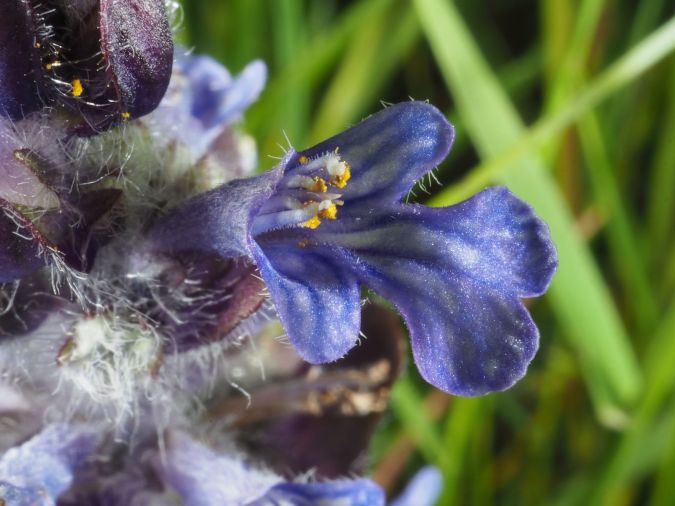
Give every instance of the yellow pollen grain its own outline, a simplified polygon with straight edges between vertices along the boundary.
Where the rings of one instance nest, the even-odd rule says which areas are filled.
[[[303,165],[307,164],[309,161],[308,157],[301,155],[299,158],[299,163]]]
[[[130,117],[130,113],[125,111],[121,113],[121,117],[124,119],[129,119]]]
[[[327,208],[320,211],[319,216],[326,219],[335,220],[337,217],[337,208],[335,204],[331,203]]]
[[[308,228],[312,229],[316,229],[321,223],[321,219],[317,216],[315,216],[310,219],[304,222],[302,226]]]
[[[317,176],[318,177],[314,177],[314,185],[311,187],[312,191],[319,192],[323,193],[327,191],[328,188],[326,183],[324,179]]]
[[[331,184],[339,188],[343,188],[347,185],[347,181],[351,178],[350,167],[345,161],[345,169],[342,175],[336,176],[331,180]]]
[[[84,90],[82,83],[80,79],[74,79],[71,83],[72,88],[71,92],[72,96],[77,97],[81,96]]]
[[[48,63],[45,65],[45,69],[48,71],[50,71],[55,67],[60,65],[60,62],[57,60],[50,63]]]

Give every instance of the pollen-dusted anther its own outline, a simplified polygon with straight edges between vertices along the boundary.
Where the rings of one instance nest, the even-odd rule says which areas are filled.
[[[331,201],[324,201],[320,207],[319,216],[323,218],[333,220],[337,219],[337,207],[335,203]],[[326,205],[323,204],[326,203]]]
[[[303,223],[302,226],[308,228],[312,229],[316,229],[321,223],[321,221],[319,217],[315,215],[311,218]]]
[[[73,97],[79,97],[83,94],[84,90],[84,88],[80,79],[74,79],[71,83],[71,93]]]
[[[314,191],[325,193],[326,192],[328,188],[326,182],[323,178],[316,176],[314,178],[314,183],[311,188]]]
[[[314,158],[303,156],[297,157],[297,165],[286,173],[278,185],[277,190],[262,209],[254,224],[254,228],[257,233],[295,226],[313,230],[319,227],[323,220],[336,220],[338,216],[338,207],[344,204],[341,193],[334,192],[331,188],[343,188],[347,186],[347,181],[351,177],[349,164],[339,156],[338,152],[335,150]]]

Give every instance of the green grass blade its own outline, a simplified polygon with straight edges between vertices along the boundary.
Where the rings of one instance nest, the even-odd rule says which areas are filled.
[[[593,496],[595,504],[601,505],[614,498],[629,476],[633,463],[641,458],[644,451],[645,440],[654,431],[654,421],[662,407],[671,395],[675,385],[675,375],[673,375],[673,366],[675,359],[675,299],[652,339],[644,361],[645,387],[637,410],[629,429],[623,436],[614,454],[607,460],[602,473],[596,483]]]
[[[552,115],[541,118],[522,135],[513,137],[511,142],[501,144],[501,149],[497,148],[495,153],[475,168],[458,184],[438,195],[435,200],[439,206],[466,198],[496,179],[515,164],[526,154],[536,150],[543,142],[548,141],[575,122],[581,115],[587,112],[618,90],[632,82],[675,50],[675,19],[674,17],[594,79],[568,105]],[[439,63],[454,54],[451,47],[439,48]],[[437,2],[440,0],[421,0]]]
[[[439,502],[444,505],[462,504],[460,493],[463,489],[464,468],[472,438],[480,421],[481,415],[485,409],[485,404],[490,401],[485,398],[455,398],[445,428],[443,452],[445,456],[445,464],[442,468],[444,479],[444,490]]]
[[[401,9],[398,5],[388,16],[381,16],[371,22],[368,28],[355,34],[345,53],[343,60],[321,102],[314,124],[309,144],[314,144],[345,128],[371,111],[365,110],[368,105],[378,100],[380,90],[411,50],[420,33],[418,21],[411,7],[407,5]]]
[[[629,303],[637,323],[639,337],[652,329],[658,317],[658,302],[648,278],[644,252],[640,251],[633,225],[622,202],[622,197],[613,173],[607,147],[602,135],[598,118],[594,112],[590,112],[579,120],[579,131],[582,145],[588,165],[588,176],[592,184],[596,198],[603,207],[609,219],[607,228],[612,258],[616,266],[616,270],[623,279],[624,292],[630,295]]]
[[[640,387],[640,373],[626,333],[592,257],[576,232],[573,217],[543,162],[535,155],[521,156],[533,146],[528,142],[523,150],[508,161],[499,173],[500,179],[533,205],[549,224],[560,255],[560,267],[550,291],[552,304],[572,343],[579,351],[585,368],[592,369],[596,378],[600,376],[607,387],[608,398],[594,398],[599,416],[608,417],[617,407],[634,402]],[[483,158],[487,159],[499,155],[512,144],[517,143],[525,131],[524,125],[483,58],[453,5],[441,0],[416,0],[415,4],[424,30],[468,131]],[[582,105],[576,104],[571,110],[576,114],[616,85],[616,81],[625,82],[626,68],[611,70],[608,86],[606,78],[582,98]],[[435,204],[450,204],[454,199],[445,192],[433,200]],[[629,57],[628,69],[635,71],[637,61]],[[480,183],[480,187],[498,175],[493,172]],[[561,121],[556,115],[556,126],[569,121]],[[671,33],[675,44],[675,23]],[[518,169],[512,166],[518,160]],[[572,113],[567,107],[565,115]],[[652,55],[656,50],[650,46]]]
[[[667,257],[669,240],[675,238],[673,227],[675,220],[675,201],[672,197],[672,190],[675,186],[675,143],[672,139],[672,134],[675,130],[675,85],[671,85],[667,103],[664,113],[664,120],[653,164],[653,168],[650,172],[649,197],[647,201],[648,209],[648,221],[650,234],[657,262]],[[675,59],[672,59],[670,71],[670,83],[675,83]]]
[[[366,30],[370,23],[385,13],[392,0],[371,0],[358,3],[343,13],[332,27],[313,36],[299,53],[295,55],[293,63],[280,70],[271,80],[257,103],[247,112],[246,121],[247,130],[251,131],[261,141],[260,152],[269,154],[278,152],[277,143],[283,141],[282,130],[285,126],[285,118],[278,112],[283,110],[286,90],[296,86],[302,87],[310,97],[318,88],[353,37],[359,31]],[[302,139],[294,139],[295,142],[302,142]]]
[[[414,440],[427,461],[435,463],[444,467],[449,464],[441,436],[438,431],[434,422],[429,416],[423,406],[423,397],[407,376],[399,379],[392,390],[391,405],[395,414],[407,432]]]
[[[297,55],[306,44],[305,16],[303,4],[300,0],[277,0],[271,4],[273,16],[276,21],[274,25],[274,45],[275,67],[283,69],[294,63]],[[308,93],[303,83],[296,83],[292,86],[287,85],[284,91],[285,100],[281,105],[279,113],[285,120],[284,130],[291,139],[300,139],[304,138],[309,120],[309,106]]]

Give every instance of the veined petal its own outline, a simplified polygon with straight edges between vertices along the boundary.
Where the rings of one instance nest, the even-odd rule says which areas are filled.
[[[299,154],[310,159],[338,149],[340,157],[350,165],[351,178],[342,192],[345,200],[394,203],[400,201],[418,180],[441,162],[449,151],[454,139],[454,130],[438,109],[424,102],[413,101],[390,106],[366,119],[357,125]]]
[[[502,186],[488,189],[461,203],[447,208],[430,208],[418,205],[402,205],[365,216],[343,216],[339,222],[325,224],[317,235],[318,240],[355,251],[358,257],[360,252],[395,258],[407,258],[453,272],[453,276],[462,275],[497,290],[523,297],[534,297],[546,291],[557,265],[557,255],[546,224],[535,214],[532,208]]]
[[[330,362],[343,356],[356,344],[360,326],[360,293],[355,276],[335,262],[334,258],[323,255],[321,251],[303,251],[298,245],[281,242],[264,246],[264,252],[257,243],[252,245],[254,258],[269,290],[280,319],[292,344],[303,358],[312,363]]]
[[[522,302],[515,296],[481,284],[466,276],[436,268],[425,263],[402,259],[362,254],[362,276],[368,285],[395,304],[403,316],[410,331],[414,358],[420,373],[428,382],[449,393],[468,396],[475,396],[506,389],[523,376],[538,347],[538,331]]]

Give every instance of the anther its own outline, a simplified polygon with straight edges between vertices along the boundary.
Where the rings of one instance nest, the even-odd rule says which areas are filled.
[[[71,83],[71,92],[72,96],[76,97],[80,97],[82,94],[84,90],[82,83],[80,79],[74,79]]]

